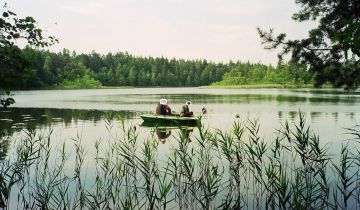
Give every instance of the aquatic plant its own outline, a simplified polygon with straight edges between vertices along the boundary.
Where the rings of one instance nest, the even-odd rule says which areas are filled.
[[[169,209],[343,209],[360,208],[360,153],[356,146],[360,143],[359,125],[347,130],[353,139],[344,144],[338,156],[329,154],[327,145],[322,145],[320,139],[306,122],[304,115],[300,113],[298,123],[292,124],[285,122],[281,128],[276,131],[274,139],[268,139],[260,134],[261,126],[257,120],[236,120],[229,131],[216,130],[212,131],[200,126],[198,134],[190,137],[186,130],[180,129],[166,157],[158,157],[159,141],[153,136],[144,140],[140,139],[137,127],[127,123],[123,117],[110,114],[105,118],[105,127],[107,131],[107,137],[96,140],[93,154],[85,150],[81,134],[63,144],[56,146],[52,143],[52,131],[43,132],[29,128],[23,131],[23,138],[9,140],[17,148],[0,161],[0,208],[5,209]]]

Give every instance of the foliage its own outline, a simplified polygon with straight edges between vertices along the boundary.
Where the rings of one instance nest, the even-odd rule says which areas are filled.
[[[31,72],[28,69],[29,64],[28,60],[24,59],[23,53],[18,47],[14,46],[4,46],[0,48],[0,88],[6,88],[6,89],[14,87],[21,87],[26,81],[29,77]]]
[[[101,87],[101,83],[99,81],[92,78],[88,75],[83,76],[85,77],[80,77],[74,80],[67,80],[59,84],[52,86],[56,89],[84,89],[93,88],[97,88]]]
[[[10,91],[6,90],[8,91],[5,91],[5,94],[1,93],[0,94],[0,104],[5,108],[15,103],[15,101],[11,96],[10,98],[11,94]]]
[[[118,52],[120,53],[102,55],[95,52],[88,54],[77,54],[65,49],[58,53],[41,50],[37,50],[30,47],[27,47],[21,50],[22,55],[29,63],[27,74],[17,75],[17,79],[25,82],[12,84],[11,87],[29,89],[44,87],[51,87],[55,86],[59,87],[66,82],[73,81],[86,76],[98,81],[105,86],[193,86],[208,85],[215,81],[219,81],[228,69],[228,65],[220,63],[211,63],[205,60],[197,60],[193,61],[179,59],[181,60],[162,58],[146,57],[136,57],[127,53]]]
[[[42,30],[36,26],[36,21],[31,17],[19,18],[15,13],[9,10],[6,3],[0,9],[0,86],[0,90],[6,88],[22,87],[26,84],[28,79],[32,76],[33,72],[29,67],[29,60],[23,55],[23,51],[16,46],[16,40],[25,40],[28,44],[39,47],[46,47],[59,41],[54,36],[44,37]],[[1,104],[6,107],[16,102],[13,98],[7,97],[9,98],[1,98]]]
[[[169,86],[176,87],[209,85],[213,83],[221,85],[260,84],[285,84],[292,85],[311,84],[313,75],[309,72],[303,71],[301,67],[289,64],[285,64],[279,63],[276,68],[267,65],[237,62],[221,63],[212,63],[205,60],[189,60],[146,57],[138,57],[124,53],[109,54],[103,55],[93,52],[89,54],[77,54],[65,49],[58,53],[35,49],[27,47],[20,51],[29,63],[27,74],[17,76],[19,82],[15,83],[13,87],[30,89],[34,88],[49,87],[55,87],[60,88],[67,86],[74,88],[78,88],[82,85],[77,85],[73,81],[83,81],[88,79],[78,79],[84,77],[98,81],[105,86],[140,86],[144,87],[153,86]]]
[[[275,37],[271,28],[268,33],[258,28],[259,34],[263,41],[263,44],[266,44],[265,49],[273,49],[281,46],[282,50],[279,56],[282,57],[283,55],[291,52],[291,61],[306,65],[315,76],[315,85],[319,86],[327,82],[330,82],[337,87],[344,87],[348,89],[355,88],[360,85],[360,28],[360,5],[358,0],[341,1],[321,0],[317,1],[307,0],[298,0],[295,2],[301,6],[301,10],[293,15],[293,19],[299,22],[312,20],[319,23],[317,27],[309,31],[308,37],[300,40],[286,40],[286,34],[282,33]]]
[[[47,37],[44,37],[41,29],[36,26],[36,22],[33,17],[28,16],[24,18],[19,18],[15,13],[7,9],[7,3],[2,8],[2,17],[0,17],[0,47],[9,46],[14,46],[15,42],[19,39],[23,39],[27,41],[31,45],[42,47],[45,47],[53,44],[59,41],[55,37],[51,36]]]
[[[97,140],[90,152],[86,151],[80,135],[60,145],[53,142],[52,132],[42,133],[33,129],[24,130],[22,138],[10,137],[11,143],[6,149],[14,148],[11,154],[0,161],[0,209],[11,209],[15,206],[20,209],[187,209],[356,209],[360,207],[359,189],[360,179],[359,173],[360,153],[356,146],[360,141],[359,126],[347,130],[353,137],[355,147],[344,144],[338,156],[331,155],[327,147],[322,146],[319,138],[306,123],[304,115],[300,114],[298,123],[291,124],[287,122],[268,140],[260,135],[260,123],[256,120],[236,121],[229,131],[216,130],[210,131],[199,127],[199,135],[190,137],[182,130],[178,133],[176,141],[169,145],[169,153],[159,153],[159,141],[153,137],[142,141],[134,126],[126,124],[122,116],[118,116],[120,126],[114,126],[115,115],[109,113],[104,121],[109,138]]]
[[[239,63],[231,67],[231,70],[225,74],[223,80],[218,82],[213,83],[214,86],[238,86],[257,85],[259,84],[264,85],[268,84],[282,86],[302,86],[306,84],[313,84],[312,78],[313,76],[310,72],[304,71],[304,69],[298,66],[290,64],[283,64],[279,62],[276,68],[268,66],[261,64]]]

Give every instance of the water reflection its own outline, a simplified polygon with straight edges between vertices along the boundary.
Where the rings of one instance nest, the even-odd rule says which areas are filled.
[[[295,111],[291,111],[289,112],[288,112],[290,120],[293,121],[298,117],[299,112]]]
[[[338,120],[339,114],[337,113],[339,112],[334,112],[333,111],[332,116],[336,123]]]
[[[190,142],[192,141],[190,137],[192,132],[194,131],[195,127],[191,127],[184,126],[180,127],[154,127],[154,131],[152,132],[155,132],[158,139],[159,139],[160,143],[165,144],[167,140],[170,137],[177,132],[174,131],[178,131],[180,132],[179,135],[182,140],[186,140]],[[149,126],[145,126],[141,125],[144,127],[148,127]]]
[[[347,112],[345,113],[341,116],[339,112],[330,112],[310,111],[309,114],[311,122],[319,121],[329,119],[334,120],[334,122],[338,122],[340,117],[341,117],[344,119],[346,118],[351,121],[354,121],[355,119],[355,113],[353,112]],[[299,116],[299,111],[287,111],[289,112],[279,111],[278,110],[277,115],[280,121],[290,119],[288,120],[292,121],[296,120]]]
[[[121,116],[126,119],[131,118],[135,116],[135,112],[125,111],[113,111],[91,110],[65,109],[43,108],[10,108],[8,109],[0,110],[0,130],[4,136],[12,135],[14,131],[18,131],[25,128],[32,129],[47,127],[53,126],[57,124],[63,124],[66,126],[76,124],[80,121],[84,121],[93,122],[95,126],[96,123],[105,118],[115,119],[116,117]]]
[[[153,104],[159,100],[159,98],[166,98],[170,103],[177,104],[183,104],[186,100],[195,99],[196,103],[209,104],[222,104],[226,103],[230,104],[239,103],[243,103],[248,104],[256,102],[269,102],[288,103],[292,104],[299,103],[308,103],[312,104],[327,103],[336,104],[343,103],[351,105],[360,102],[360,98],[358,93],[330,92],[331,93],[326,92],[300,91],[296,92],[296,91],[287,90],[271,93],[258,91],[256,92],[249,91],[241,93],[224,94],[202,93],[191,93],[183,94],[179,93],[159,94],[115,94],[91,95],[75,99],[67,99],[63,102],[91,104],[96,103],[110,105],[115,105],[119,104],[128,105],[135,104],[139,105],[148,104]]]
[[[6,137],[2,136],[1,138],[0,145],[0,161],[4,160],[7,155],[10,143],[10,142]],[[5,138],[7,139],[2,139]]]
[[[354,120],[355,114],[354,112],[349,112],[351,113],[347,113],[347,116],[352,120]]]
[[[281,103],[288,103],[292,104],[297,103],[304,103],[308,102],[312,104],[327,103],[336,104],[340,103],[353,104],[359,102],[360,98],[356,95],[330,95],[332,96],[321,94],[318,95],[314,94],[305,95],[285,94],[278,94],[274,95],[268,94],[248,94],[244,93],[244,94],[179,94],[168,94],[134,95],[117,95],[109,97],[110,96],[102,96],[95,101],[100,101],[104,100],[108,103],[114,102],[119,104],[120,100],[122,104],[133,104],[136,100],[136,104],[146,104],[153,103],[159,99],[157,98],[167,98],[172,103],[183,103],[190,98],[192,99],[196,99],[196,102],[205,104],[210,103],[215,103],[220,104],[227,103],[231,104],[238,103],[243,103],[250,104],[250,103],[263,101],[264,102],[271,102],[273,101]]]
[[[347,95],[360,95],[360,89],[358,89],[354,91],[349,91],[342,89],[292,89],[291,92],[298,93],[303,93],[320,94],[327,94],[338,95],[342,94]]]
[[[169,129],[165,129],[159,128],[155,130],[157,136],[159,140],[162,144],[165,144],[167,137],[168,139],[171,135],[171,130]]]
[[[321,112],[310,112],[311,119],[313,122],[316,118],[317,119],[321,117],[323,113]]]
[[[8,132],[5,130],[0,130],[0,161],[4,160],[7,154],[9,148],[9,144],[10,144]]]
[[[184,128],[180,129],[181,137],[181,138],[189,141],[190,142],[192,141],[190,137],[192,132],[194,131],[194,128],[192,127],[186,127],[188,128]]]

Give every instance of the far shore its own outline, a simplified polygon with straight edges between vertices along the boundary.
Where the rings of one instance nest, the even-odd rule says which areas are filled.
[[[218,85],[200,86],[188,87],[190,86],[182,87],[175,87],[153,86],[108,86],[86,87],[50,87],[35,89],[29,89],[32,90],[71,90],[92,89],[124,89],[145,88],[189,88],[210,89],[289,89],[304,88],[315,89],[330,88],[334,88],[333,86],[329,85],[324,85],[321,87],[317,88],[312,84],[304,84],[300,85],[290,84],[252,84],[248,85],[226,85],[222,86]],[[22,91],[21,89],[15,90],[17,89],[11,91]]]
[[[202,86],[201,86],[198,88],[205,89],[252,89],[271,88],[276,88],[280,89],[287,88],[315,88],[313,84],[293,85],[295,84],[251,84],[249,85],[226,85],[222,86],[218,85]],[[327,86],[322,86],[327,88],[329,87]]]

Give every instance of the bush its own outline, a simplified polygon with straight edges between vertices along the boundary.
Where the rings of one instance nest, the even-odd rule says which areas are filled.
[[[54,86],[53,87],[57,89],[77,89],[94,88],[98,88],[102,86],[101,82],[93,78],[88,75],[83,76],[85,77],[78,78],[74,80],[70,81],[65,81],[61,83]]]

